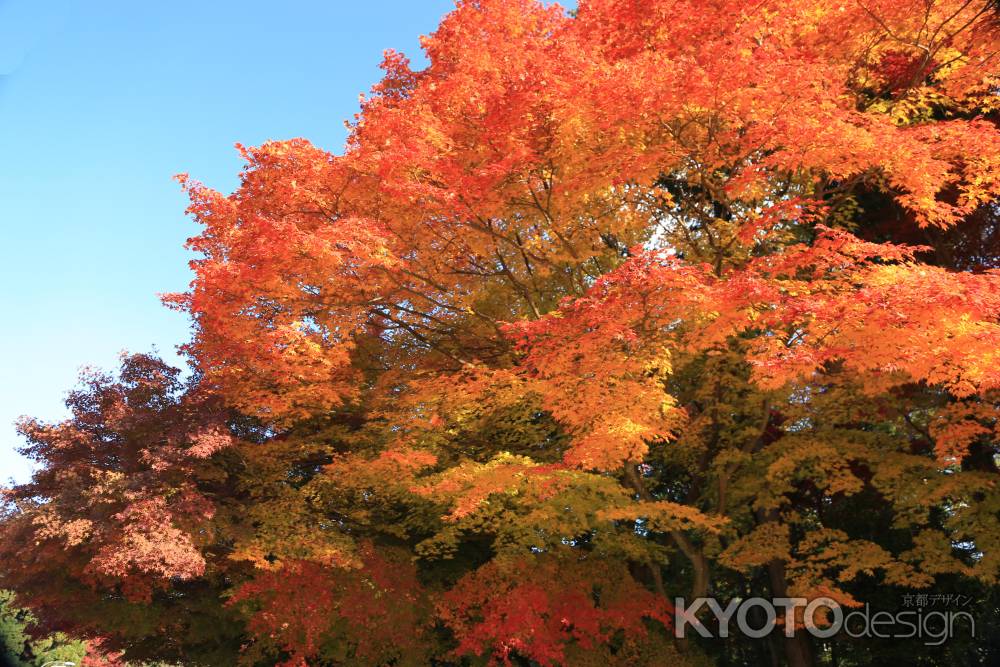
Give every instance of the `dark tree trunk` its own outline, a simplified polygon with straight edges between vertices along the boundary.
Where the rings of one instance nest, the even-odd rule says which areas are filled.
[[[785,657],[789,667],[812,667],[814,663],[811,641],[805,629],[796,629],[792,637],[787,637],[783,631],[781,637],[783,642]],[[767,567],[772,597],[777,598],[788,597],[784,562],[780,560],[772,560]]]

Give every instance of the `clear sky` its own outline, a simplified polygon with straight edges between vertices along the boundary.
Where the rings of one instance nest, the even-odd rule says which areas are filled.
[[[160,306],[157,293],[184,290],[190,279],[183,242],[196,228],[183,214],[185,200],[171,176],[182,171],[224,192],[233,190],[241,164],[232,146],[302,136],[322,147],[339,152],[346,134],[342,123],[356,112],[358,95],[378,79],[382,51],[390,47],[405,52],[419,67],[418,35],[430,33],[452,5],[451,0],[283,0],[175,0],[168,2],[121,0],[0,0],[0,277],[3,287],[0,305],[0,486],[10,478],[25,479],[31,468],[13,451],[19,442],[12,423],[22,413],[53,421],[66,415],[62,402],[83,364],[113,369],[120,351],[148,351],[155,345],[166,358],[176,360],[174,348],[188,338],[187,319]]]

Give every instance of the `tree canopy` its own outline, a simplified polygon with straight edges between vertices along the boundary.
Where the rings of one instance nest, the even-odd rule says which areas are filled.
[[[5,491],[0,579],[50,624],[137,658],[212,665],[639,664],[813,664],[837,650],[841,666],[915,657],[900,645],[814,642],[802,629],[773,641],[676,641],[671,631],[673,597],[829,597],[849,607],[921,590],[965,591],[995,613],[1000,559],[1000,128],[1000,19],[984,0],[582,0],[575,12],[532,0],[463,0],[422,43],[429,65],[416,71],[401,53],[385,52],[383,79],[364,97],[341,155],[297,139],[239,148],[246,162],[238,189],[226,196],[182,174],[199,233],[190,291],[165,298],[193,318],[189,377],[149,355],[125,356],[118,375],[88,374],[67,401],[73,416],[63,423],[22,422],[26,453],[42,465],[31,481]],[[998,654],[959,642],[920,652],[928,664],[986,664]]]

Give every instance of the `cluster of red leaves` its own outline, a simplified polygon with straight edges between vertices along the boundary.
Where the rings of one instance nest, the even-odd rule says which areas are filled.
[[[455,632],[458,639],[457,655],[487,653],[507,665],[514,654],[546,666],[564,663],[567,644],[574,643],[587,650],[606,643],[618,632],[634,638],[646,635],[645,619],[655,620],[670,629],[673,610],[667,600],[645,589],[621,565],[595,560],[563,561],[551,558],[540,558],[532,561],[492,562],[466,576],[444,595],[438,606],[440,618]]]
[[[333,568],[306,561],[289,563],[281,571],[264,571],[237,589],[228,604],[249,603],[252,610],[247,628],[257,639],[244,656],[251,662],[264,656],[285,655],[282,667],[304,666],[331,643],[338,642],[349,652],[344,657],[359,664],[381,664],[402,653],[412,653],[418,649],[427,630],[429,605],[425,592],[417,580],[415,567],[405,553],[383,549],[376,551],[370,543],[359,547],[362,566],[358,569]]]
[[[33,604],[65,608],[58,589],[46,590],[51,581],[37,575],[57,562],[63,564],[66,573],[96,585],[119,586],[130,599],[148,599],[153,590],[168,586],[170,579],[192,579],[205,573],[205,560],[194,535],[215,513],[212,505],[198,490],[191,475],[200,461],[232,443],[225,426],[226,411],[217,400],[197,392],[183,394],[177,371],[151,356],[137,355],[124,357],[119,379],[93,373],[85,376],[83,386],[71,394],[67,402],[74,414],[71,420],[53,426],[26,419],[19,428],[29,443],[23,452],[44,464],[29,483],[7,491],[5,499],[19,510],[4,525],[3,557],[9,565],[8,576],[33,592]],[[32,556],[25,558],[20,549],[32,544]]]

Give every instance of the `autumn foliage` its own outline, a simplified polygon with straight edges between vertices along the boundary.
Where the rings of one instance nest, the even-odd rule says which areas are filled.
[[[193,318],[190,379],[147,355],[125,357],[119,378],[90,374],[68,400],[74,416],[60,425],[25,421],[26,452],[42,464],[33,481],[7,490],[0,578],[54,624],[139,656],[196,664],[319,665],[348,664],[702,664],[736,649],[674,641],[671,631],[673,596],[826,596],[856,606],[885,591],[994,587],[1000,576],[1000,207],[1000,18],[991,4],[969,0],[582,0],[574,12],[532,0],[464,0],[422,44],[430,64],[418,71],[398,52],[385,53],[383,80],[364,98],[342,155],[297,139],[239,148],[246,162],[239,188],[228,196],[181,175],[202,233],[189,242],[197,254],[191,291],[166,298]],[[728,664],[812,664],[823,649],[801,633],[728,654]],[[882,658],[854,645],[855,664]]]

